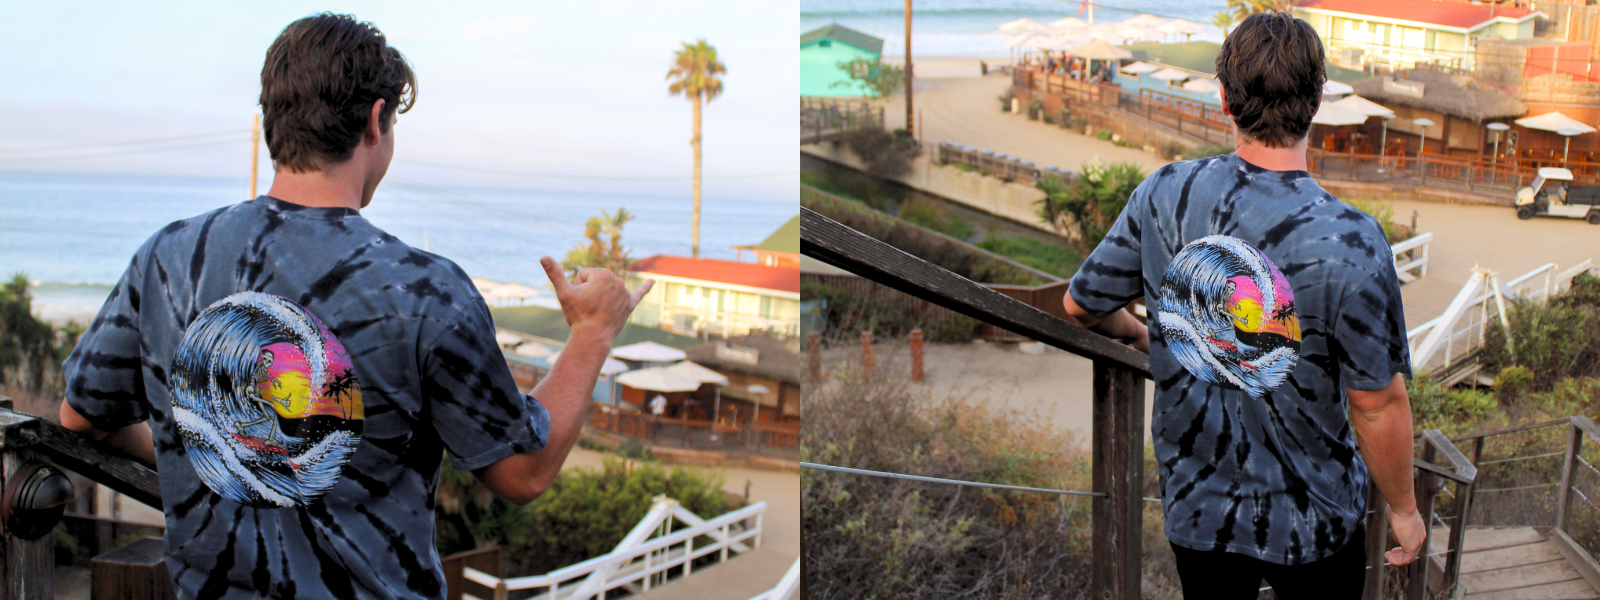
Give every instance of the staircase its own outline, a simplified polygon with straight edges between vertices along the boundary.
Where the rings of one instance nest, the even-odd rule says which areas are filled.
[[[1516,599],[1521,600],[1568,599],[1600,599],[1600,574],[1594,564],[1594,559],[1572,544],[1565,534],[1547,527],[1469,527],[1465,534],[1459,581],[1460,597],[1470,600]],[[1428,554],[1442,554],[1450,532],[1445,527],[1435,527]],[[1433,570],[1442,574],[1444,562],[1438,557],[1432,557]]]

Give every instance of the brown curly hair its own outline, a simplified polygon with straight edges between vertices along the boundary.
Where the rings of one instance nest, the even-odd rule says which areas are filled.
[[[264,135],[275,168],[297,173],[320,170],[349,159],[368,123],[371,105],[378,99],[386,100],[379,127],[387,133],[392,114],[407,112],[414,104],[417,86],[413,69],[399,50],[389,46],[383,33],[370,22],[358,22],[353,15],[321,13],[299,19],[287,26],[269,48],[261,74],[260,106],[262,110]]]
[[[1215,63],[1218,81],[1222,85],[1227,108],[1242,135],[1269,147],[1284,148],[1293,146],[1307,135],[1322,98],[1322,87],[1326,79],[1324,46],[1316,32],[1307,22],[1293,17],[1288,13],[1275,11],[1251,15],[1226,37]]]

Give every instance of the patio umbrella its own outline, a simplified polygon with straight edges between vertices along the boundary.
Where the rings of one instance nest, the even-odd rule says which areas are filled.
[[[523,343],[525,340],[520,336],[502,331],[500,332],[496,332],[495,338],[498,345],[505,346],[509,346]]]
[[[1097,60],[1120,59],[1132,58],[1132,53],[1124,49],[1114,47],[1102,39],[1070,49],[1071,53],[1076,57]]]
[[[1032,42],[1031,46],[1038,49],[1062,51],[1068,51],[1074,48],[1081,46],[1088,41],[1078,35],[1059,35],[1046,38],[1041,36],[1037,38]]]
[[[1178,34],[1189,36],[1205,32],[1205,28],[1198,24],[1180,19],[1176,19],[1167,23],[1155,27],[1156,30],[1165,34]]]
[[[1114,24],[1100,23],[1084,28],[1082,31],[1092,37],[1107,42],[1120,44],[1126,38],[1117,32],[1121,26]],[[1119,58],[1130,58],[1132,56]]]
[[[1159,26],[1168,23],[1167,19],[1156,17],[1150,14],[1141,14],[1141,15],[1121,21],[1117,24],[1127,26],[1128,25],[1147,28]]]
[[[1049,23],[1048,27],[1057,30],[1070,30],[1081,29],[1087,27],[1089,23],[1081,19],[1069,16]]]
[[[1048,27],[1033,20],[1028,18],[1021,18],[1003,24],[998,27],[996,33],[1015,33],[1023,31],[1034,31],[1036,32],[1048,30]]]
[[[1513,121],[1518,125],[1531,129],[1536,129],[1560,133],[1564,130],[1573,130],[1579,133],[1593,133],[1597,129],[1567,116],[1558,111],[1555,111],[1537,116],[1518,119]]]
[[[1031,47],[1033,42],[1038,39],[1047,39],[1047,36],[1041,34],[1033,31],[1024,31],[1011,36],[1003,41],[1003,45],[1014,48],[1019,47]]]
[[[664,371],[671,372],[702,383],[708,383],[722,386],[730,384],[728,378],[722,374],[693,362],[686,360],[663,368]]]
[[[541,344],[535,343],[524,343],[513,352],[515,355],[533,358],[548,357],[553,356],[555,352]]]
[[[617,377],[617,382],[635,389],[668,393],[677,392],[688,392],[698,390],[702,383],[678,373],[669,372],[664,368],[657,367],[631,371],[623,373]]]
[[[624,362],[609,358],[603,363],[600,375],[611,375],[628,372],[629,368]],[[547,356],[547,362],[553,366],[561,353],[556,352]]]
[[[472,278],[472,282],[481,295],[487,294],[494,289],[504,285],[505,283],[485,278]]]
[[[1150,78],[1171,82],[1190,78],[1192,75],[1189,73],[1170,68],[1166,68],[1150,74]]]
[[[1187,91],[1203,93],[1214,92],[1221,89],[1220,84],[1211,79],[1197,78],[1184,83],[1182,87]]]
[[[759,408],[761,404],[758,397],[771,391],[763,385],[751,385],[746,387],[747,393],[755,394],[757,398],[754,403],[755,408],[751,423],[755,423],[759,416]]]
[[[1139,61],[1130,64],[1121,68],[1120,71],[1127,74],[1136,75],[1140,75],[1161,70],[1161,67],[1145,62]]]
[[[1378,116],[1390,119],[1396,115],[1392,110],[1357,95],[1353,95],[1331,103],[1345,109],[1358,114],[1369,116]]]
[[[1352,93],[1355,89],[1351,86],[1340,82],[1328,80],[1323,85],[1323,95],[1340,95]]]
[[[1331,103],[1322,103],[1312,120],[1313,124],[1318,124],[1334,126],[1353,125],[1365,122],[1368,117]]]
[[[646,341],[620,347],[613,349],[612,356],[618,358],[643,362],[666,362],[684,360],[688,357],[684,351],[653,342]]]
[[[1137,40],[1154,39],[1162,37],[1160,32],[1148,27],[1124,25],[1119,24],[1115,32],[1125,40]]]

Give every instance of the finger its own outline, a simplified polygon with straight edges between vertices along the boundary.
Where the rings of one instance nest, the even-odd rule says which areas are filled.
[[[1386,560],[1391,564],[1397,566],[1402,566],[1407,564],[1411,561],[1402,548],[1396,547],[1385,554]]]
[[[631,293],[630,311],[637,306],[653,287],[655,280],[646,280],[643,284]]]
[[[540,263],[551,282],[553,288],[558,296],[566,296],[571,286],[566,277],[565,273],[554,259],[548,256],[545,256],[540,259]]]

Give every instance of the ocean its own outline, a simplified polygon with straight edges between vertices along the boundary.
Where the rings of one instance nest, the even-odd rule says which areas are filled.
[[[0,173],[0,277],[7,281],[19,271],[33,281],[34,310],[49,319],[82,318],[97,311],[141,244],[163,225],[245,200],[249,184],[243,179]],[[635,259],[657,254],[690,255],[691,198],[559,192],[430,185],[391,176],[380,187],[363,217],[407,243],[450,258],[471,275],[548,290],[548,282],[537,263],[539,256],[563,257],[566,251],[582,241],[585,219],[622,206],[637,217],[625,226],[623,241]],[[706,198],[702,207],[701,241],[702,257],[735,259],[734,245],[756,244],[798,212],[794,203]],[[556,307],[553,294],[547,292],[531,303]]]
[[[1045,24],[1067,16],[1086,18],[1088,13],[1076,13],[1080,3],[1069,0],[913,0],[913,54],[927,56],[1005,58],[1011,50],[1001,43],[1007,36],[990,33],[1003,23],[1025,17]],[[884,39],[883,55],[904,56],[904,0],[800,0],[802,33],[834,22]],[[1222,41],[1221,32],[1210,24],[1212,16],[1226,5],[1223,0],[1106,0],[1095,2],[1095,23],[1117,22],[1146,13],[1165,18],[1182,18],[1206,27],[1208,32],[1193,36],[1193,40]]]

